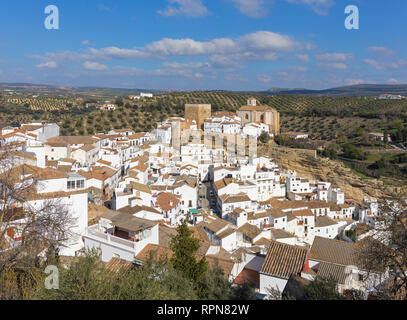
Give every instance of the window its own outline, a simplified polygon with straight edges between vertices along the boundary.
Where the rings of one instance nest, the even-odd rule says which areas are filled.
[[[75,189],[75,181],[67,181],[67,188],[68,190],[73,189]]]

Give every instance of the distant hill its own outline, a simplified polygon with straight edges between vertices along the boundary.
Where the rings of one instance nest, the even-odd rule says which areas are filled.
[[[344,96],[342,97],[351,96],[378,96],[382,94],[394,94],[407,96],[407,84],[393,85],[365,84],[360,85],[346,86],[328,89],[320,90],[298,89],[272,88],[261,93],[280,95],[302,95],[325,96]]]
[[[244,93],[277,95],[301,95],[335,97],[342,97],[365,96],[369,97],[378,96],[382,94],[397,94],[407,96],[407,84],[393,85],[367,84],[347,86],[321,90],[314,90],[302,88],[291,89],[287,88],[274,88],[264,91],[252,91]],[[167,90],[128,88],[114,88],[87,86],[88,87],[68,86],[59,86],[35,84],[23,83],[0,83],[0,91],[7,90],[29,93],[43,93],[66,94],[72,93],[75,94],[80,94],[114,96],[122,96],[136,94],[143,92],[150,92],[156,95],[168,93],[176,91]],[[218,90],[210,90],[205,92],[217,92],[221,93],[231,92],[220,89]],[[237,93],[242,93],[244,92],[234,92]]]
[[[43,85],[39,84],[19,83],[0,83],[0,90],[6,90],[23,92],[30,93],[57,93],[61,94],[74,93],[84,93],[91,94],[93,93],[109,95],[127,95],[138,94],[141,92],[147,92],[157,94],[166,93],[170,91],[166,90],[144,89],[119,88],[91,87],[63,86]]]

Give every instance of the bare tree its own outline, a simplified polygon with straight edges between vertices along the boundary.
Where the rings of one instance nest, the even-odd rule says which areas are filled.
[[[377,271],[388,270],[389,279],[381,286],[378,289],[379,298],[384,299],[406,299],[407,285],[407,214],[406,199],[402,194],[389,199],[384,199],[379,207],[381,215],[377,220],[374,230],[370,237],[366,238],[359,242],[359,246],[358,255],[362,265],[370,273]]]
[[[20,299],[27,295],[30,286],[34,286],[42,273],[39,255],[53,248],[57,249],[67,243],[72,235],[69,230],[73,222],[70,216],[69,211],[57,198],[40,199],[38,192],[41,187],[37,179],[40,171],[37,167],[18,163],[18,158],[14,149],[4,145],[0,150],[0,299]],[[32,204],[35,199],[39,199],[38,203],[34,206]]]

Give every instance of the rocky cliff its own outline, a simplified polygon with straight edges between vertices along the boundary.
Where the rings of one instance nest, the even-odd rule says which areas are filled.
[[[259,146],[258,151],[258,156],[268,156],[274,158],[277,164],[284,169],[289,169],[297,172],[298,176],[306,177],[313,180],[317,180],[331,182],[333,186],[341,188],[345,193],[346,199],[353,199],[361,202],[366,195],[376,197],[388,196],[398,190],[391,186],[385,185],[380,181],[376,179],[363,179],[344,166],[343,163],[325,158],[317,157],[311,153],[305,153],[299,150],[294,149],[282,148],[270,145],[271,146]]]

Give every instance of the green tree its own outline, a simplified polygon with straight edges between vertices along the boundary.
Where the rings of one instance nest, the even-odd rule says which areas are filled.
[[[258,140],[262,143],[267,144],[270,139],[270,137],[268,133],[264,131],[263,131],[259,137]]]
[[[308,284],[305,290],[305,300],[345,300],[345,297],[339,294],[337,290],[337,283],[334,279],[330,278],[325,278],[317,277],[316,279]]]
[[[185,220],[184,219],[177,229],[177,235],[173,236],[172,241],[171,239],[170,247],[174,253],[171,261],[175,269],[182,273],[185,277],[191,280],[195,283],[203,277],[208,269],[208,264],[205,257],[201,258],[198,262],[196,255],[200,245],[198,240],[192,237],[193,232],[189,229]]]

